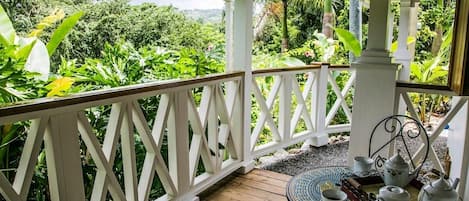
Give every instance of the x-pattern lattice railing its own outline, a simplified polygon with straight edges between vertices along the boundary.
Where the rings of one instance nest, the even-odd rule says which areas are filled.
[[[26,200],[40,151],[45,150],[51,200],[85,200],[80,154],[79,138],[81,138],[96,167],[96,174],[91,195],[89,200],[148,200],[155,176],[159,178],[166,193],[161,199],[174,199],[185,200],[189,199],[221,178],[239,168],[242,154],[242,131],[240,127],[242,107],[242,82],[244,77],[242,73],[216,75],[185,81],[171,81],[159,84],[147,84],[106,91],[98,94],[95,92],[55,101],[45,101],[46,107],[36,104],[26,105],[23,112],[13,114],[15,110],[11,108],[4,109],[0,119],[0,125],[10,124],[20,121],[32,121],[20,161],[12,183],[4,174],[0,172],[0,192],[6,200]],[[102,145],[86,113],[89,107],[112,105]],[[152,127],[138,101],[150,97],[159,97],[158,106]],[[135,146],[135,137],[140,139],[146,151],[141,172],[137,173]],[[123,182],[118,179],[114,167],[117,154],[121,155],[123,166]],[[163,156],[163,140],[167,137],[167,163]],[[204,165],[205,173],[197,172],[200,162]],[[190,135],[189,128],[193,131]]]
[[[50,200],[149,200],[157,177],[166,194],[158,198],[162,200],[189,200],[229,174],[251,162],[253,157],[257,157],[320,135],[327,137],[328,133],[350,131],[349,124],[331,125],[332,119],[341,108],[350,122],[351,110],[346,100],[352,90],[355,77],[353,70],[345,83],[337,84],[334,72],[352,71],[344,67],[325,64],[290,68],[259,70],[253,72],[251,83],[246,83],[247,76],[242,73],[230,73],[185,80],[174,80],[85,93],[62,98],[37,100],[33,103],[0,108],[0,126],[22,122],[26,129],[26,139],[16,172],[8,175],[0,171],[0,193],[5,200],[27,200],[38,161],[42,163],[38,156],[45,154],[48,182]],[[260,111],[251,132],[243,133],[249,129],[244,123],[250,113]],[[272,141],[259,145],[259,139],[267,126],[271,131]],[[337,98],[327,113],[328,86]],[[261,85],[255,80],[273,76],[272,85]],[[259,109],[250,111],[248,100],[257,103]],[[91,182],[83,178],[90,170],[93,178]],[[93,167],[85,170],[83,165],[92,163]],[[251,93],[246,91],[247,85],[252,85]],[[96,120],[102,120],[104,125],[96,125]],[[99,108],[107,112],[95,113]],[[254,97],[242,97],[248,94]]]
[[[332,67],[327,64],[304,67],[279,69],[261,70],[253,72],[252,89],[252,93],[260,112],[252,129],[250,146],[254,156],[260,156],[306,140],[306,139],[335,132],[343,132],[350,131],[350,124],[331,125],[332,120],[337,114],[341,107],[344,112],[349,123],[352,117],[350,106],[347,103],[346,97],[351,90],[355,80],[355,72],[348,68],[337,66]],[[340,87],[335,78],[334,73],[344,71],[350,71],[348,79],[344,85]],[[337,98],[326,115],[326,107],[328,96],[328,84]],[[301,126],[297,126],[301,120],[305,124]],[[271,140],[265,137],[271,135]],[[267,83],[266,80],[273,80]]]
[[[440,171],[445,172],[443,164],[438,157],[434,148],[433,145],[436,139],[441,135],[445,128],[448,124],[455,116],[460,110],[468,100],[467,98],[461,98],[454,102],[453,103],[451,109],[447,112],[445,116],[439,121],[437,126],[431,130],[427,131],[429,135],[430,148],[428,158],[431,161],[433,166]],[[451,96],[453,94],[448,92],[435,90],[430,90],[411,88],[400,87],[396,88],[395,111],[396,114],[404,111],[398,111],[400,107],[399,103],[404,103],[407,111],[410,116],[416,119],[423,124],[420,117],[418,111],[422,112],[427,109],[419,109],[417,105],[412,102],[411,98],[411,94],[417,95],[420,94],[430,94],[447,95]],[[424,156],[424,151],[425,145],[422,144],[417,151],[413,156],[413,160],[417,161],[421,160]]]

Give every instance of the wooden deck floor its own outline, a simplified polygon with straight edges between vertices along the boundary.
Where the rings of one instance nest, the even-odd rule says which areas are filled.
[[[226,178],[198,196],[200,200],[207,201],[282,201],[286,201],[285,193],[287,184],[291,176],[269,171],[265,170],[256,169],[245,175],[236,173]]]

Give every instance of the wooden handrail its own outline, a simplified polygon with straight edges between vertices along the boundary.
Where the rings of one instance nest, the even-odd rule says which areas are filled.
[[[233,78],[244,76],[244,72],[235,72],[231,73],[212,74],[191,79],[179,79],[162,81],[158,81],[140,84],[118,87],[110,89],[105,89],[75,94],[66,97],[50,98],[43,98],[22,102],[10,106],[0,107],[0,117],[10,116],[11,115],[37,111],[73,105],[83,103],[96,101],[144,93],[149,92],[153,92],[201,84],[208,82]]]
[[[408,89],[406,90],[410,92],[427,93],[433,93],[447,95],[456,95],[454,91],[451,90],[449,86],[443,85],[435,85],[419,83],[414,83],[399,81],[400,82],[396,82],[396,87],[399,88],[403,88]]]
[[[312,65],[303,66],[287,67],[277,68],[261,69],[253,70],[252,73],[253,75],[271,73],[286,72],[299,71],[303,71],[315,69],[318,69],[322,66],[318,64],[314,64]]]
[[[350,68],[351,67],[350,64],[330,64],[329,68],[333,69],[338,68]]]
[[[327,65],[329,69],[330,67],[331,69],[344,68],[350,68],[350,65],[344,64],[339,64],[319,63],[312,63],[314,64],[303,66],[285,67],[277,68],[261,69],[253,70],[252,73],[253,75],[266,74],[273,73],[286,72],[301,71],[305,71],[309,70],[318,69],[322,66],[320,65]]]

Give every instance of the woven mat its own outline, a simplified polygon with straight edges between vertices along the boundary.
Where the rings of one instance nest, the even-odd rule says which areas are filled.
[[[335,184],[340,184],[342,178],[351,176],[352,174],[351,170],[347,167],[326,167],[322,168],[319,168],[308,171],[295,176],[289,181],[286,192],[288,200],[293,201],[321,201],[320,189],[320,185],[325,183],[329,181]]]

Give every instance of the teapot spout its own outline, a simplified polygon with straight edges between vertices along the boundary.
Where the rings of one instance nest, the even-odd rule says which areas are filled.
[[[422,165],[421,165],[416,168],[416,169],[409,173],[408,180],[408,182],[410,182],[414,179],[417,178],[420,171],[422,167]]]

